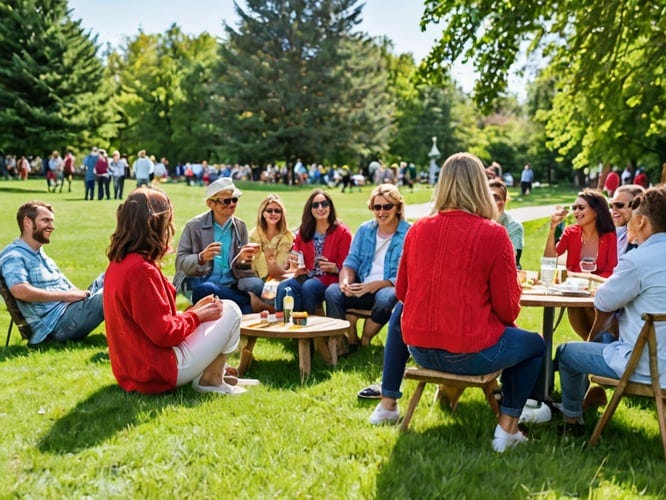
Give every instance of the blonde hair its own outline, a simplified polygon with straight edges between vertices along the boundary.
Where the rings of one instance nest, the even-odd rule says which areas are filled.
[[[277,204],[282,211],[282,215],[278,224],[278,231],[280,235],[284,234],[289,230],[288,228],[286,216],[286,209],[280,197],[276,194],[269,194],[260,204],[258,210],[256,227],[258,235],[262,241],[267,241],[266,231],[269,226],[263,216],[264,210],[272,203]]]
[[[489,187],[484,167],[480,159],[470,153],[462,152],[450,156],[444,163],[439,174],[438,182],[435,190],[432,210],[433,214],[443,210],[452,209],[462,209],[488,219],[497,219],[499,214]]]
[[[402,211],[404,204],[404,199],[396,186],[392,184],[384,183],[375,187],[371,193],[368,202],[368,207],[371,211],[373,209],[374,201],[377,196],[381,196],[396,206],[396,216],[398,219],[402,218]]]

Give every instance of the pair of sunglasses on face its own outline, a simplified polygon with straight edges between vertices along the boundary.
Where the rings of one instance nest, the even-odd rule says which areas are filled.
[[[270,215],[277,214],[279,215],[282,214],[282,210],[279,208],[267,208],[263,210],[265,211],[264,212]]]
[[[232,203],[236,204],[240,198],[236,197],[231,197],[233,198],[224,198],[226,199],[217,198],[210,200],[218,204],[230,205]]]
[[[330,202],[327,200],[323,200],[325,201],[316,202],[316,201],[311,203],[311,205],[312,209],[316,209],[320,208],[320,207],[324,209],[329,207],[330,206]]]
[[[395,206],[392,204],[376,204],[372,206],[373,210],[378,212],[383,209],[385,211],[389,211]]]

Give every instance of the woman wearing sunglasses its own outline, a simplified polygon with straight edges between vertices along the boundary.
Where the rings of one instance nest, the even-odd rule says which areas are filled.
[[[286,288],[291,288],[294,299],[294,311],[305,311],[312,315],[324,299],[326,287],[338,281],[338,275],[348,254],[352,238],[352,234],[349,228],[337,219],[334,204],[329,194],[321,189],[315,189],[308,198],[304,207],[301,223],[293,245],[290,261],[296,269],[293,278],[282,282],[278,287],[276,299],[276,310],[281,311]]]
[[[615,227],[608,206],[606,198],[599,192],[586,189],[579,193],[572,207],[573,213],[576,223],[568,226],[564,230],[558,242],[555,241],[555,228],[564,220],[568,213],[567,209],[558,209],[551,217],[550,228],[544,252],[544,257],[556,257],[566,252],[566,269],[571,272],[582,272],[581,263],[588,259],[592,267],[583,272],[591,272],[602,277],[609,277],[617,264],[617,248]],[[594,308],[569,308],[568,312],[569,320],[573,329],[582,337],[586,339],[594,321]]]
[[[361,346],[368,346],[373,338],[388,321],[397,300],[395,293],[395,281],[404,238],[410,225],[402,218],[404,200],[396,186],[391,184],[382,184],[372,191],[367,207],[375,214],[373,219],[362,224],[354,236],[350,251],[339,274],[339,282],[329,286],[326,291],[326,308],[328,317],[343,319],[348,308],[372,309],[372,316],[365,321],[361,340]],[[352,351],[358,348],[359,340],[353,331],[349,338],[349,344]]]
[[[260,279],[266,282],[270,280],[277,281],[282,281],[289,269],[289,257],[294,238],[294,234],[288,229],[285,206],[279,196],[275,194],[271,194],[260,203],[257,216],[257,226],[249,233],[249,241],[259,245],[259,250],[252,262],[252,268]],[[267,289],[264,288],[263,300],[250,292],[251,301],[253,306],[253,310],[258,311],[271,308],[274,299],[275,289],[273,289],[273,297],[267,296]]]

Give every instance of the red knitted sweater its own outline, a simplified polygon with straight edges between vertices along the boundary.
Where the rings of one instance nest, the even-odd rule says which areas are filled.
[[[178,345],[197,328],[200,322],[196,314],[192,312],[179,313],[176,309],[174,288],[155,263],[147,262],[141,254],[133,253],[126,256],[120,263],[111,262],[106,271],[104,287],[104,310],[107,339],[112,370],[120,386],[127,391],[150,393],[163,392],[175,388],[177,380],[177,360],[172,347]]]
[[[402,332],[406,344],[421,347],[442,349],[457,353],[477,352],[497,343],[506,326],[512,326],[519,312],[521,290],[517,277],[512,245],[505,228],[495,222],[464,211],[455,210],[443,212],[418,220],[406,235],[396,283],[396,296],[405,303],[402,318]]]

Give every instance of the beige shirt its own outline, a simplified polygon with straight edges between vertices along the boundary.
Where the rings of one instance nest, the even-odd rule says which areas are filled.
[[[290,230],[281,235],[277,235],[269,241],[261,240],[255,226],[249,234],[249,241],[257,243],[261,245],[259,253],[252,261],[252,267],[259,277],[266,280],[268,276],[268,269],[267,254],[275,254],[275,262],[279,267],[286,268],[289,256],[294,239],[294,235]]]

